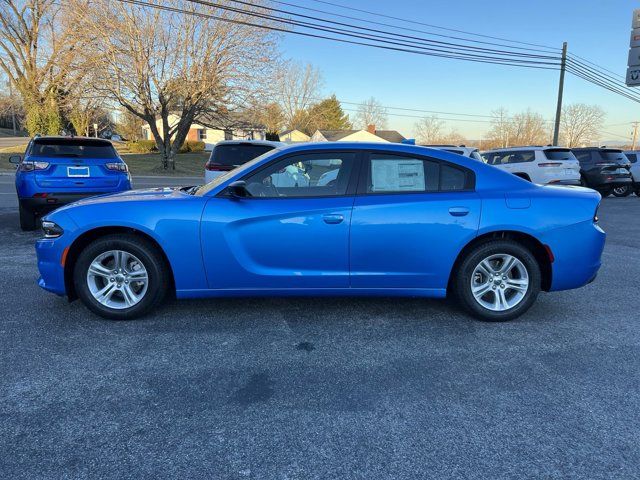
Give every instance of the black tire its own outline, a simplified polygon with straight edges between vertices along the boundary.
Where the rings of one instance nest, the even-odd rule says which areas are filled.
[[[635,190],[635,192],[636,196],[640,197],[640,188],[639,188]]]
[[[518,242],[510,240],[493,240],[478,245],[466,254],[455,271],[451,287],[453,296],[469,313],[479,320],[496,322],[513,320],[527,311],[535,301],[541,289],[541,272],[537,261],[532,253]],[[474,297],[472,291],[472,276],[475,269],[483,260],[493,255],[507,254],[517,258],[525,266],[529,278],[529,282],[526,293],[518,303],[510,309],[502,311],[494,311],[481,305]]]
[[[614,196],[619,197],[625,197],[629,196],[632,192],[632,188],[630,186],[624,185],[626,186],[615,187],[612,192]]]
[[[580,181],[580,186],[589,188],[588,184],[585,177],[582,175],[581,174]]]
[[[605,198],[611,194],[613,190],[614,189],[610,187],[608,188],[598,188],[597,191],[601,194],[602,198]]]
[[[20,226],[23,231],[34,231],[37,227],[37,218],[35,213],[31,209],[24,205],[22,201],[19,201],[19,208]]]
[[[108,235],[93,241],[83,249],[78,258],[74,267],[73,278],[76,293],[84,305],[91,311],[104,318],[115,320],[129,320],[138,318],[153,310],[164,300],[169,287],[170,271],[161,253],[156,246],[147,240],[138,236],[130,234],[122,235]],[[95,299],[90,290],[87,280],[87,274],[89,267],[93,261],[99,255],[112,250],[121,250],[137,257],[147,271],[148,283],[146,292],[141,300],[131,307],[120,309],[107,307]]]

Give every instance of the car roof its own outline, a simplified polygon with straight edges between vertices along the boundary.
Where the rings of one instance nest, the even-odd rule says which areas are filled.
[[[286,144],[282,142],[263,140],[223,140],[216,143],[214,147],[225,145],[233,145],[246,144],[266,146],[272,146],[275,148],[286,145]]]
[[[76,136],[36,136],[38,137],[33,137],[32,141],[36,143],[45,143],[48,141],[55,141],[59,143],[66,141],[73,142],[83,141],[84,142],[98,144],[112,145],[110,140],[92,137]]]
[[[553,149],[554,150],[571,150],[571,148],[567,147],[548,145],[543,146],[539,145],[527,145],[523,146],[506,147],[491,149],[483,151],[481,153],[500,152],[518,151],[524,149],[528,150],[541,151]]]
[[[608,151],[619,152],[623,152],[623,150],[619,148],[609,147],[579,147],[575,148],[571,148],[572,152],[577,150],[582,151]]]

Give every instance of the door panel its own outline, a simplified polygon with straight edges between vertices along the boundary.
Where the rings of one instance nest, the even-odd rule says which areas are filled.
[[[351,238],[351,286],[355,288],[446,288],[451,267],[462,247],[476,236],[480,217],[481,201],[475,192],[401,194],[361,196],[356,198],[352,215]]]
[[[203,256],[210,288],[219,289],[341,288],[349,286],[349,227],[354,196],[349,197],[257,199],[253,198],[235,199],[224,197],[212,198],[205,207],[202,222],[202,234]]]

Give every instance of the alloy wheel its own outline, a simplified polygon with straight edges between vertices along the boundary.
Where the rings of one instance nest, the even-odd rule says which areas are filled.
[[[139,303],[144,297],[147,291],[149,279],[147,271],[143,264],[134,254],[121,250],[111,250],[100,254],[92,261],[87,271],[87,284],[90,292],[94,299],[104,306],[114,309],[122,309],[129,308]]]
[[[510,310],[523,300],[529,288],[529,275],[526,267],[517,257],[507,254],[494,254],[482,260],[475,268],[471,277],[471,291],[476,302],[486,309],[499,312]]]

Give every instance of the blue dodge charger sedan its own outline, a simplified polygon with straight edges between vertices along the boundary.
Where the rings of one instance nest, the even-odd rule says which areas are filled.
[[[440,150],[401,144],[323,143],[277,148],[201,187],[144,189],[85,199],[56,210],[43,220],[44,237],[36,244],[41,287],[71,300],[78,298],[94,313],[110,319],[133,319],[153,310],[170,292],[180,298],[241,296],[346,295],[453,297],[476,318],[495,321],[510,320],[527,311],[541,290],[556,291],[581,287],[596,278],[606,237],[596,218],[601,196],[595,191],[579,187],[539,186],[475,160]],[[280,181],[291,169],[297,171],[296,181]]]

